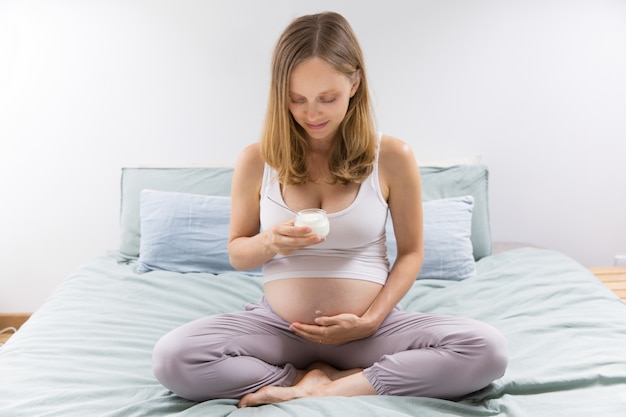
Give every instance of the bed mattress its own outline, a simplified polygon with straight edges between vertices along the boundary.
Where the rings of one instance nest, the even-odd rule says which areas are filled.
[[[152,374],[151,363],[152,348],[160,336],[177,326],[202,316],[240,310],[249,302],[257,301],[262,295],[261,278],[256,274],[233,272],[218,274],[157,271],[141,274],[136,273],[136,260],[128,259],[116,252],[109,253],[78,268],[0,351],[0,413],[3,417],[86,416],[128,417],[135,416],[386,416],[565,416],[626,416],[626,305],[601,284],[589,271],[559,252],[533,248],[522,248],[482,258],[476,264],[477,274],[462,281],[418,279],[402,302],[402,309],[467,316],[490,323],[502,331],[509,341],[510,362],[505,376],[486,388],[456,402],[429,398],[379,396],[312,398],[238,410],[235,400],[218,400],[196,403],[177,397],[160,385]]]

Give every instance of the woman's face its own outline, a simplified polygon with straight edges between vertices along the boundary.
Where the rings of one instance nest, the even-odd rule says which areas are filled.
[[[304,130],[310,139],[333,139],[346,114],[350,98],[354,95],[358,88],[360,81],[358,77],[353,81],[347,76],[337,71],[325,61],[317,57],[313,57],[302,62],[295,67],[291,74],[289,86],[289,109],[295,120]]]

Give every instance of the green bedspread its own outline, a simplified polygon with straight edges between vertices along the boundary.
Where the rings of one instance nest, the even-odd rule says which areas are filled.
[[[608,417],[626,416],[626,306],[583,267],[558,252],[526,248],[487,257],[477,263],[478,275],[464,281],[418,280],[401,305],[406,309],[469,316],[493,324],[507,336],[510,347],[510,364],[505,376],[483,390],[457,402],[425,398],[373,396],[346,398],[305,399],[248,409],[236,409],[234,400],[219,400],[195,403],[176,397],[158,383],[151,372],[151,350],[159,336],[176,326],[204,315],[241,310],[245,304],[261,298],[261,277],[236,273],[219,275],[154,272],[138,275],[134,263],[119,263],[116,252],[102,257],[83,266],[70,276],[7,344],[0,349],[0,417],[68,416],[105,416],[109,417],[158,416],[386,416],[529,416]]]

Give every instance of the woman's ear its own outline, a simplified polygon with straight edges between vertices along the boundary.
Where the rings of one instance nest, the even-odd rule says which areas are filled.
[[[354,75],[354,79],[352,87],[350,93],[350,98],[352,98],[356,93],[357,92],[360,85],[361,77],[361,71],[357,70]]]

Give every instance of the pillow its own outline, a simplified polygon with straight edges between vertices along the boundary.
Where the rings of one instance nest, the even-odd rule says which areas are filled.
[[[203,168],[123,168],[121,180],[120,245],[119,249],[121,260],[131,260],[139,257],[140,233],[139,202],[141,190],[148,189],[207,195],[229,196],[233,169],[232,167],[207,167]],[[465,164],[451,167],[419,167],[422,178],[422,194],[424,201],[469,195],[473,196],[474,202],[472,221],[472,241],[475,261],[491,254],[491,239],[489,221],[488,192],[488,171],[485,166],[476,164]]]
[[[231,201],[230,197],[212,196],[150,190],[143,190],[140,196],[140,228],[141,232],[140,249],[137,271],[143,273],[154,270],[164,270],[183,273],[196,272],[207,272],[218,274],[236,270],[229,263],[227,244],[228,242]],[[254,271],[261,273],[260,268]]]
[[[425,279],[463,280],[476,274],[476,269],[471,239],[472,212],[474,204],[473,196],[460,197],[427,201],[423,203],[423,223],[424,257],[422,267],[417,278]],[[386,226],[388,255],[391,266],[395,261],[397,254],[396,240],[391,217],[389,215]]]
[[[420,168],[422,180],[422,197],[424,201],[471,195],[474,200],[471,237],[474,259],[478,260],[491,254],[492,245],[490,227],[488,197],[488,176],[489,172],[486,166],[469,164],[442,168],[430,167]]]
[[[210,168],[123,168],[121,180],[120,245],[119,251],[122,258],[135,258],[139,256],[140,236],[140,194],[142,190],[147,189],[207,195],[230,196],[230,191],[233,168],[227,168],[212,167]]]

